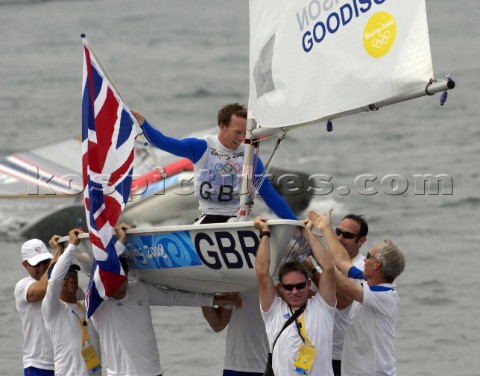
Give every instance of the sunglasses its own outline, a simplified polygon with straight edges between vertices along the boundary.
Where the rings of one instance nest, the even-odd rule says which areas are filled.
[[[49,265],[51,260],[49,259],[45,260],[44,260],[40,262],[35,265],[34,266],[30,265],[31,267],[36,268],[41,267],[39,266]]]
[[[72,277],[75,279],[79,276],[78,275],[76,271],[69,271],[71,272],[67,272],[64,278],[64,280],[68,280],[71,276]]]
[[[302,290],[306,287],[307,283],[306,281],[303,282],[295,284],[282,284],[283,289],[287,290],[288,291],[293,291],[294,287],[297,290]]]
[[[350,232],[344,231],[338,228],[335,229],[335,234],[338,236],[342,235],[345,239],[353,239],[358,236],[358,234],[354,234]]]
[[[368,251],[365,258],[367,259],[374,258],[377,260],[379,259],[375,258],[377,257],[373,255],[369,252]]]

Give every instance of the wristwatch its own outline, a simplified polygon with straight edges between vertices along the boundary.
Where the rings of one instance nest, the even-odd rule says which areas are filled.
[[[268,231],[262,231],[259,233],[259,237],[260,239],[264,236],[266,236],[271,237],[271,233]]]

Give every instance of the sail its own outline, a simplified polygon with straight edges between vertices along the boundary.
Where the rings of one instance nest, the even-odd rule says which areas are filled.
[[[291,127],[333,118],[338,114],[351,111],[381,101],[421,90],[423,94],[433,74],[425,5],[424,0],[308,0],[250,0],[250,85],[249,108],[258,124],[266,128]]]

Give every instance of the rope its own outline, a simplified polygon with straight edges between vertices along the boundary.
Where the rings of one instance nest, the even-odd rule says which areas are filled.
[[[260,180],[257,184],[253,183],[254,189],[255,189],[253,193],[253,199],[258,195],[260,187],[264,184],[263,183],[267,177],[270,169],[270,164],[272,160],[274,155],[277,151],[280,145],[280,143],[284,140],[287,131],[283,131],[279,136],[274,148],[266,164],[265,164],[263,173]],[[257,147],[259,152],[259,144],[260,146],[259,142]],[[255,167],[254,171],[256,171],[256,164]],[[258,159],[258,153],[257,155],[257,161]],[[252,181],[254,180],[253,178]]]

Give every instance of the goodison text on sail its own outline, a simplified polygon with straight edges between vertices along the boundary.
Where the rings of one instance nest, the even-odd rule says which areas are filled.
[[[315,44],[319,44],[325,39],[327,35],[336,33],[340,28],[345,26],[355,18],[372,10],[372,6],[383,4],[387,0],[351,0],[351,2],[343,4],[338,10],[331,11],[333,6],[333,0],[312,0],[307,6],[303,8],[302,12],[296,14],[300,31],[303,32],[304,29],[309,27],[311,21],[313,22],[323,15],[329,14],[321,20],[315,23],[312,28],[303,33],[302,40],[302,46],[305,52],[310,52]]]

